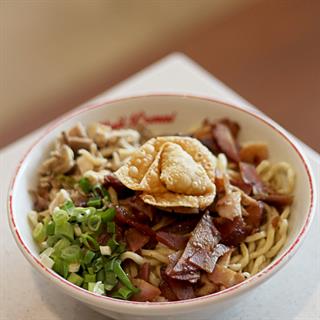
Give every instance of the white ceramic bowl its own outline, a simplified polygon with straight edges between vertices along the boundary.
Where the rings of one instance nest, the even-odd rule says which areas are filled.
[[[312,219],[315,203],[314,183],[306,157],[298,142],[288,137],[284,130],[268,118],[245,111],[240,108],[206,98],[174,95],[150,95],[110,101],[70,113],[59,120],[33,145],[21,161],[13,179],[9,192],[9,219],[12,233],[20,249],[32,266],[64,292],[80,300],[105,315],[119,319],[185,319],[205,319],[232,305],[246,294],[254,290],[259,295],[259,284],[271,277],[288,262],[295,252],[308,230]],[[84,125],[93,121],[108,122],[120,125],[129,125],[138,119],[144,119],[155,133],[170,133],[183,132],[201,123],[203,119],[207,117],[211,119],[227,117],[238,122],[241,126],[240,141],[257,140],[262,140],[268,143],[270,150],[271,160],[278,161],[284,160],[292,164],[296,173],[295,200],[292,209],[289,226],[289,235],[286,243],[280,252],[270,265],[258,274],[235,286],[221,292],[186,301],[157,303],[147,303],[123,301],[93,294],[68,282],[57,274],[40,263],[38,256],[38,249],[32,238],[30,227],[27,221],[27,213],[32,207],[32,201],[28,191],[36,185],[38,165],[46,158],[54,140],[61,131],[67,129],[80,120]]]

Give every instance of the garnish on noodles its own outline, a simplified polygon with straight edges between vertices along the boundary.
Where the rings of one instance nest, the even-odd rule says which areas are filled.
[[[286,242],[290,209],[293,200],[294,178],[295,174],[289,163],[270,163],[268,145],[261,141],[249,141],[243,144],[238,141],[240,126],[232,120],[222,119],[215,121],[205,120],[199,128],[187,136],[168,136],[144,137],[145,130],[123,129],[115,130],[103,124],[93,123],[85,127],[80,123],[59,135],[49,157],[41,164],[37,189],[32,192],[34,199],[34,209],[28,214],[33,230],[33,237],[39,246],[41,262],[72,283],[94,293],[124,300],[159,302],[190,299],[224,290],[241,282],[264,269],[278,253]]]

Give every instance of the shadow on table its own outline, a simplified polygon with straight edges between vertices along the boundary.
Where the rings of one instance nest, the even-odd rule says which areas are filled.
[[[218,316],[213,314],[214,318],[219,320],[236,319],[248,319],[252,320],[267,319],[293,319],[297,317],[307,302],[310,303],[310,297],[314,297],[317,304],[317,294],[320,286],[319,279],[315,279],[317,272],[317,267],[311,263],[311,258],[316,256],[317,247],[314,241],[319,242],[320,238],[318,233],[320,221],[314,221],[309,234],[305,240],[296,256],[291,260],[285,268],[280,271],[269,281],[256,290],[253,295],[246,297],[237,305],[227,310],[222,314]],[[51,284],[47,282],[41,277],[34,273],[34,277],[40,291],[43,301],[56,316],[61,319],[76,320],[85,320],[89,319],[102,320],[110,319],[94,311],[79,301],[64,294]],[[305,287],[304,291],[300,290]]]

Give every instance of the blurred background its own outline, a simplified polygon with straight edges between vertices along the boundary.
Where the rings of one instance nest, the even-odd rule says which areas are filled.
[[[8,144],[100,93],[155,61],[174,51],[183,52],[316,150],[320,151],[320,0],[56,0],[0,0],[0,148]]]

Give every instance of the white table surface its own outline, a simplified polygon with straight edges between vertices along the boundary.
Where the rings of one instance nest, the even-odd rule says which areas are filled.
[[[11,235],[7,220],[6,198],[8,185],[17,163],[27,149],[43,129],[42,128],[5,148],[0,151],[0,249],[0,319],[29,320],[53,320],[64,319],[71,320],[75,319],[80,320],[93,319],[98,320],[107,319],[74,299],[65,295],[55,288],[36,273],[21,254]],[[212,319],[246,319],[253,320],[264,319],[320,319],[320,236],[319,205],[317,213],[310,230],[301,248],[284,269],[274,276],[272,280],[262,285],[253,297],[245,298],[243,303],[235,307],[231,306],[223,315],[217,317],[213,314]],[[157,92],[195,94],[213,97],[222,100],[233,102],[246,108],[254,109],[251,105],[184,55],[178,54],[172,54],[97,97],[88,103],[114,98],[140,94]],[[316,177],[318,188],[320,183],[320,155],[305,146]]]

